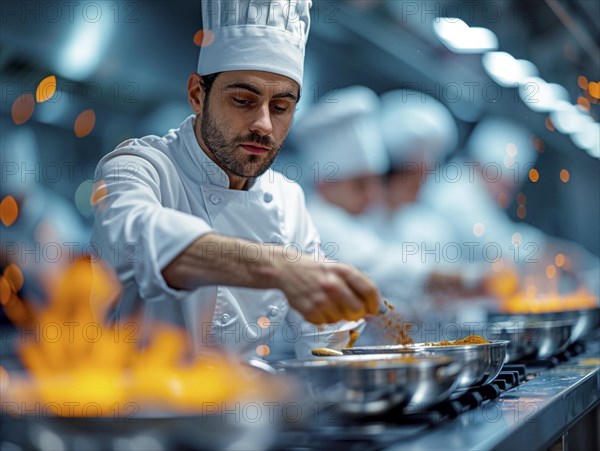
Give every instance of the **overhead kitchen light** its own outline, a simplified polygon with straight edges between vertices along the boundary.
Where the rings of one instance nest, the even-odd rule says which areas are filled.
[[[513,56],[506,52],[497,51],[495,52],[489,52],[483,55],[482,62],[485,70],[494,81],[501,86],[506,87],[516,87],[527,79],[538,76],[539,74],[537,67],[529,61],[520,59],[520,60],[515,59]]]
[[[550,115],[553,124],[557,130],[564,134],[576,133],[583,129],[588,122],[592,124],[593,120],[589,115],[585,113],[578,107],[566,101],[558,101],[555,108]]]
[[[538,77],[528,77],[519,86],[519,95],[522,101],[532,110],[538,112],[548,112],[553,111],[563,105],[559,102],[564,101],[568,102],[569,97],[568,93],[564,87],[558,84],[548,83],[544,80]]]
[[[496,50],[498,47],[498,40],[495,34],[490,30],[486,28],[474,27],[469,27],[465,22],[458,18],[449,18],[437,17],[433,24],[433,28],[436,35],[441,42],[452,51],[456,53],[481,53],[487,51]]]
[[[98,67],[104,52],[111,38],[113,29],[113,21],[109,18],[105,17],[94,22],[82,20],[75,25],[74,30],[67,44],[63,50],[58,60],[57,71],[67,78],[79,81],[83,81],[90,77]]]
[[[570,135],[572,141],[579,147],[586,150],[589,155],[596,158],[600,158],[600,123],[594,122],[586,122],[581,128],[580,130]]]

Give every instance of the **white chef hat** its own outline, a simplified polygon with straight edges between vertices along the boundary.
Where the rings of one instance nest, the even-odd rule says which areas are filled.
[[[305,167],[311,169],[316,162],[321,174],[330,174],[332,179],[347,179],[359,176],[384,173],[390,168],[382,136],[377,124],[377,116],[380,105],[377,95],[371,89],[361,86],[354,86],[348,88],[337,90],[320,100],[319,104],[304,114],[299,121],[294,124],[292,132]],[[324,177],[319,177],[319,181],[323,181]],[[325,166],[331,163],[335,166]]]
[[[310,27],[310,10],[313,0],[202,0],[202,12],[204,37],[199,57],[198,74],[207,75],[223,71],[246,70],[253,70],[269,72],[289,77],[302,87],[305,47]]]
[[[385,143],[393,166],[399,166],[403,163],[416,159],[421,159],[429,163],[442,160],[458,145],[458,129],[452,114],[444,105],[434,98],[421,92],[410,90],[399,89],[385,93],[381,97],[381,118],[380,122]]]
[[[478,123],[467,140],[466,147],[468,158],[478,162],[482,165],[492,164],[497,165],[502,170],[502,174],[512,177],[516,174],[521,178],[517,179],[521,181],[536,163],[538,155],[533,146],[532,134],[523,126],[508,119],[496,117],[489,117]]]

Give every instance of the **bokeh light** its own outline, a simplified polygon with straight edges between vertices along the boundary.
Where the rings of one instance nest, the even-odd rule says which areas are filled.
[[[598,82],[590,82],[588,85],[588,91],[591,96],[597,99],[600,99],[600,83]]]
[[[24,278],[21,269],[14,263],[10,263],[6,268],[4,272],[4,278],[10,283],[12,290],[16,293],[20,291],[22,287],[24,282]]]
[[[193,41],[196,46],[200,47],[204,47],[209,46],[214,42],[215,34],[212,30],[198,30],[193,37]]]
[[[268,345],[260,345],[256,347],[256,353],[260,356],[266,356],[270,354],[270,349]]]
[[[75,135],[79,138],[82,138],[88,135],[93,131],[95,124],[96,119],[94,110],[88,109],[81,112],[77,117],[75,121],[74,128]]]
[[[24,94],[16,98],[12,105],[11,114],[13,121],[16,125],[20,125],[28,121],[32,115],[34,111],[35,105],[34,98],[32,94],[28,93],[29,94]]]
[[[270,325],[270,319],[266,317],[262,316],[264,317],[260,317],[257,322],[259,326],[260,327],[264,329],[268,328]]]
[[[55,76],[51,75],[43,79],[38,85],[36,91],[36,100],[39,104],[46,101],[53,97],[56,91],[57,82]]]
[[[534,168],[532,168],[529,172],[529,177],[530,181],[534,183],[538,182],[540,177],[539,174],[538,170]]]
[[[93,211],[91,201],[94,184],[92,180],[84,180],[78,187],[75,193],[75,204],[78,210],[83,216],[88,217],[92,215]]]
[[[584,90],[586,90],[588,87],[588,80],[585,76],[581,75],[580,75],[577,80],[577,83],[580,88]]]
[[[4,226],[8,227],[12,225],[16,220],[18,216],[19,212],[19,208],[17,203],[13,196],[9,195],[4,198],[0,204],[0,220]]]
[[[473,234],[478,237],[481,237],[485,232],[485,227],[483,223],[477,222],[479,223],[474,224],[473,229]]]

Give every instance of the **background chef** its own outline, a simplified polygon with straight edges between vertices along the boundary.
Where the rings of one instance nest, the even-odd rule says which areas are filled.
[[[113,321],[139,311],[144,334],[151,332],[147,324],[158,319],[179,324],[188,330],[198,353],[213,345],[222,345],[244,356],[263,354],[269,335],[262,326],[276,326],[293,316],[304,333],[307,329],[304,319],[314,323],[334,323],[342,319],[356,320],[377,310],[377,290],[359,270],[342,264],[325,263],[319,251],[319,235],[306,210],[302,188],[269,168],[289,131],[302,84],[304,49],[309,30],[311,2],[261,2],[251,15],[246,2],[202,1],[205,42],[201,50],[197,72],[188,79],[188,98],[193,114],[163,137],[151,136],[125,141],[100,161],[97,170],[94,241],[98,244],[123,283],[125,292],[113,312]],[[126,259],[117,259],[110,249],[113,245],[130,246],[134,252]]]

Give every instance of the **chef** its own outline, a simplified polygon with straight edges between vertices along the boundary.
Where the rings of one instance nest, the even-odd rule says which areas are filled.
[[[218,345],[246,357],[268,355],[270,342],[276,330],[289,326],[286,336],[290,341],[299,340],[319,324],[332,324],[342,320],[355,320],[377,311],[378,297],[374,284],[362,273],[351,266],[326,262],[320,249],[319,234],[306,210],[303,189],[269,168],[287,136],[301,91],[305,45],[309,30],[311,2],[266,1],[262,2],[202,1],[204,37],[197,72],[188,79],[188,98],[193,114],[163,137],[151,136],[125,141],[98,163],[95,195],[95,224],[93,238],[107,261],[116,269],[125,293],[112,313],[114,321],[138,311],[144,336],[151,332],[150,323],[157,320],[174,322],[187,329],[198,352]]]
[[[548,286],[545,274],[546,267],[554,262],[556,254],[562,253],[571,258],[574,271],[598,267],[598,259],[576,244],[547,235],[529,223],[512,221],[504,210],[509,205],[528,176],[529,170],[536,164],[538,153],[534,150],[531,132],[520,123],[501,117],[488,117],[476,125],[466,144],[466,156],[453,159],[449,164],[460,169],[462,175],[458,178],[441,177],[438,183],[427,183],[423,191],[422,200],[445,216],[458,232],[460,243],[470,243],[475,252],[463,252],[471,264],[478,261],[479,265],[469,265],[465,267],[480,268],[480,276],[485,276],[487,263],[500,260],[503,267],[515,266],[520,276],[534,281],[541,278],[542,284]]]
[[[382,209],[385,201],[383,178],[389,168],[389,160],[378,121],[381,106],[378,96],[369,88],[362,86],[352,86],[337,90],[326,98],[332,101],[321,101],[310,110],[295,124],[293,135],[297,147],[302,149],[303,169],[310,169],[307,184],[307,202],[309,211],[321,233],[323,247],[329,258],[353,265],[368,273],[377,283],[386,299],[400,309],[406,306],[423,284],[426,275],[420,269],[420,264],[413,265],[403,259],[401,240],[397,237],[383,236],[372,216]]]
[[[448,165],[456,171],[442,171],[445,176],[440,177],[436,182],[427,184],[423,191],[423,201],[445,215],[455,227],[459,234],[461,243],[476,241],[482,245],[493,243],[504,257],[511,260],[515,238],[522,244],[529,243],[539,246],[543,244],[544,236],[540,231],[524,223],[513,223],[502,210],[516,194],[537,159],[530,132],[520,124],[504,118],[489,117],[477,124],[466,143],[466,157],[456,156]],[[483,263],[485,256],[479,251],[472,257]],[[515,254],[517,263],[527,256]]]
[[[330,96],[332,101],[322,101],[315,105],[296,123],[292,134],[297,147],[301,150],[302,172],[308,176],[304,179],[309,210],[321,234],[324,250],[331,259],[348,262],[366,271],[372,268],[380,256],[380,248],[383,244],[376,232],[366,227],[362,220],[366,214],[384,199],[382,176],[388,169],[389,164],[381,135],[377,127],[376,116],[379,110],[379,99],[373,91],[362,85],[337,90]]]
[[[438,100],[422,92],[413,90],[397,89],[381,95],[381,110],[379,122],[391,165],[386,177],[386,209],[381,215],[371,215],[378,226],[379,233],[391,241],[403,241],[403,260],[410,261],[413,271],[421,274],[424,281],[423,289],[438,294],[442,292],[468,294],[478,281],[468,280],[469,268],[444,259],[440,250],[445,246],[453,246],[457,239],[457,232],[442,213],[419,200],[423,185],[436,183],[436,171],[451,152],[455,150],[458,143],[458,127],[450,111]]]

